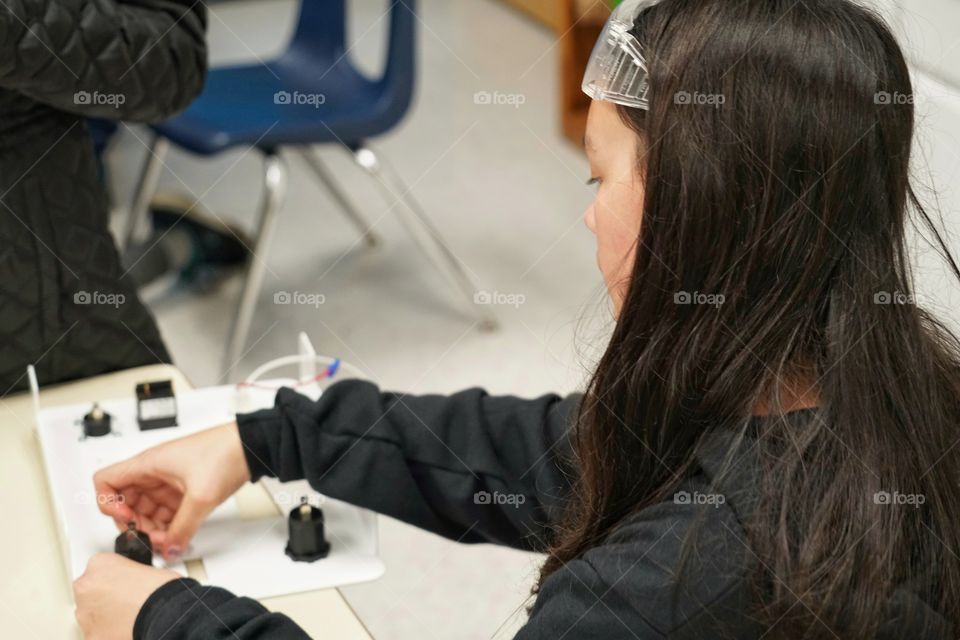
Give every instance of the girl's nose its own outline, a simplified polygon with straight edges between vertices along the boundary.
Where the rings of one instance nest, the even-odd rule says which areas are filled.
[[[591,205],[586,211],[584,215],[584,222],[587,227],[592,233],[596,234],[595,206]]]

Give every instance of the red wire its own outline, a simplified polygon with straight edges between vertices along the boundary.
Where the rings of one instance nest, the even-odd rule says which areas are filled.
[[[296,388],[308,385],[319,381],[329,377],[329,372],[327,371],[304,380],[301,380],[292,385],[292,388]],[[262,385],[255,382],[247,382],[245,381],[237,384],[238,387],[251,387],[270,390],[276,389],[277,387],[266,385]]]

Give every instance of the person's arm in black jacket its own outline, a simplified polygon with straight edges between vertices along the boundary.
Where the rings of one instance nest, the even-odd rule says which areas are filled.
[[[448,396],[414,396],[382,392],[370,382],[349,380],[331,386],[316,403],[286,388],[278,393],[275,408],[237,417],[252,480],[269,475],[285,481],[306,478],[317,491],[464,542],[496,542],[528,549],[542,549],[569,489],[569,478],[563,462],[569,454],[567,436],[579,398],[548,395],[532,400],[491,396],[476,388]],[[254,601],[214,587],[202,587],[193,580],[179,580],[167,584],[150,597],[138,616],[135,639],[187,640],[217,638],[297,640],[308,636],[284,615],[270,613]]]
[[[202,88],[207,66],[205,37],[206,19],[205,3],[192,0],[4,0],[0,5],[0,87],[16,91],[61,110],[86,116],[141,121],[163,120],[186,107]]]
[[[732,508],[677,502],[671,497],[641,511],[623,523],[604,542],[564,565],[543,581],[527,622],[516,634],[513,640],[554,640],[561,637],[582,640],[639,640],[743,638],[763,635],[749,615],[745,615],[753,588],[750,570],[746,533]],[[216,587],[202,587],[194,580],[173,580],[155,591],[142,607],[135,625],[134,640],[307,640],[306,633],[285,615],[270,612],[255,601]],[[702,475],[685,482],[679,489],[691,493],[712,491],[713,485]],[[701,535],[688,555],[689,562],[681,572],[684,542],[695,526]],[[315,640],[338,640],[334,635],[319,635]]]
[[[448,396],[434,395],[414,396],[380,391],[373,383],[352,379],[331,386],[316,403],[286,388],[277,394],[275,408],[237,417],[238,427],[253,481],[267,475],[286,481],[305,479],[322,494],[387,515],[460,542],[491,542],[532,550],[542,550],[547,543],[548,526],[565,499],[569,481],[563,463],[569,452],[566,438],[579,395],[565,399],[553,394],[530,400],[507,396],[491,396],[481,389],[470,389]]]

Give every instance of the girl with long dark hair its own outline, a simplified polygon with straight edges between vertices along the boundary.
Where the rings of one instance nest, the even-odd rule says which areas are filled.
[[[166,556],[176,556],[207,514],[245,482],[269,475],[285,480],[307,478],[316,490],[464,542],[493,542],[546,552],[527,623],[516,638],[953,638],[960,622],[960,349],[956,337],[915,303],[905,240],[908,215],[928,227],[956,277],[960,272],[910,185],[908,170],[914,131],[911,79],[901,51],[882,19],[850,0],[635,0],[621,4],[598,43],[583,85],[593,98],[585,142],[597,195],[585,218],[598,240],[598,261],[617,316],[612,338],[583,395],[524,400],[471,390],[445,397],[383,393],[369,382],[347,381],[332,386],[316,403],[283,389],[273,409],[237,417],[237,422],[157,447],[97,474],[98,505],[122,526],[134,518]],[[80,624],[91,633],[174,639],[224,637],[223,617],[236,638],[300,638],[304,634],[289,620],[232,594],[113,556],[97,556],[75,586]]]

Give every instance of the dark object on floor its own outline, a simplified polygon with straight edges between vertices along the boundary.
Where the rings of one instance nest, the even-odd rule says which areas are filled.
[[[196,205],[177,202],[165,203],[155,202],[151,207],[150,213],[153,228],[157,234],[161,234],[173,228],[189,233],[193,241],[194,251],[191,262],[186,267],[185,271],[202,265],[213,266],[234,266],[243,265],[247,258],[249,241],[243,237],[242,233],[201,209]]]
[[[92,410],[83,417],[83,432],[85,437],[100,437],[108,435],[111,431],[112,420],[112,416],[101,408],[98,403],[94,403]]]
[[[171,380],[142,383],[136,386],[137,408],[137,419],[142,431],[173,426],[177,425],[177,408]]]
[[[179,281],[188,284],[202,284],[214,278],[224,270],[245,265],[249,252],[250,241],[243,232],[229,225],[202,209],[201,205],[184,197],[173,196],[155,199],[151,204],[150,213],[152,233],[143,243],[132,245],[124,255],[123,261],[138,287],[143,287],[168,274],[177,274]]]
[[[114,550],[117,554],[139,563],[152,566],[153,553],[150,539],[148,534],[137,529],[134,522],[129,522],[127,530],[121,533],[115,540]]]
[[[329,554],[330,544],[325,540],[324,531],[324,516],[322,510],[309,504],[306,497],[302,497],[300,505],[291,511],[288,518],[289,538],[285,551],[288,556],[295,561],[312,562],[325,557]]]

